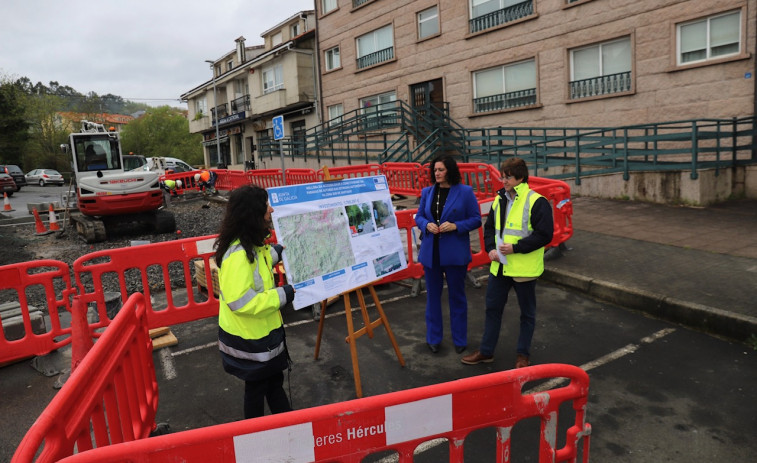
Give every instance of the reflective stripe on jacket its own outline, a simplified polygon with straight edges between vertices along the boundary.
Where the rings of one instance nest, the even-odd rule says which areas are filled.
[[[495,234],[502,238],[503,243],[515,244],[523,238],[530,236],[533,232],[531,221],[531,212],[536,201],[543,196],[530,189],[527,183],[521,183],[514,188],[516,195],[507,213],[504,228],[501,222],[502,215],[500,210],[501,202],[499,194],[495,199],[492,205],[491,214],[495,214]],[[490,271],[493,275],[498,275],[500,266],[502,266],[502,274],[506,276],[519,277],[538,277],[544,272],[544,246],[529,253],[515,253],[506,255],[507,261],[505,265],[495,261],[491,262]]]

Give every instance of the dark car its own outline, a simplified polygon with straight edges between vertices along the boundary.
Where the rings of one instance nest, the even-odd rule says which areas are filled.
[[[26,174],[26,179],[29,184],[38,184],[43,187],[49,184],[52,184],[62,186],[64,183],[64,178],[59,172],[53,169],[35,169]]]
[[[23,171],[16,165],[0,165],[0,173],[6,173],[12,177],[16,185],[16,191],[19,191],[22,186],[26,186],[27,184]]]
[[[0,173],[0,191],[7,194],[7,196],[11,197],[16,190],[17,192],[17,187],[13,179],[10,175],[4,173]]]

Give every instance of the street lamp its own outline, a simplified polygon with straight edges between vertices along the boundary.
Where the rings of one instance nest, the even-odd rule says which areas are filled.
[[[215,116],[215,126],[216,148],[219,164],[223,163],[221,155],[220,145],[219,130],[218,107],[217,103],[216,88],[216,75],[215,70],[214,61],[210,60],[205,60],[205,62],[210,64],[210,67],[212,71],[213,79],[212,81],[213,85],[214,105],[215,107],[213,113]]]

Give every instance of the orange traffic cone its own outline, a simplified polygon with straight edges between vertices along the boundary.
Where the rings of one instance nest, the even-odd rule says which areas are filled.
[[[89,329],[87,317],[87,307],[85,303],[81,301],[80,296],[74,296],[71,309],[71,372],[73,373],[90,350],[94,344]]]
[[[12,208],[8,197],[6,192],[3,193],[4,197],[4,208],[3,210],[7,212],[13,211],[16,210]]]
[[[49,230],[52,232],[61,230],[57,220],[57,217],[52,204],[50,204],[49,207]]]
[[[33,209],[33,214],[35,218],[35,225],[36,231],[35,235],[39,236],[44,235],[46,235],[52,233],[51,231],[47,230],[44,224],[41,220],[38,212],[36,208]]]

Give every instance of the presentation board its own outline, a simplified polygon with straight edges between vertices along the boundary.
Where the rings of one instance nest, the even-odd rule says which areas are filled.
[[[380,279],[408,267],[387,182],[386,176],[371,176],[332,181],[268,188],[270,205],[274,208],[272,219],[278,242],[285,246],[283,261],[288,283],[293,285],[296,291],[294,302],[295,310],[307,307],[331,297]]]

